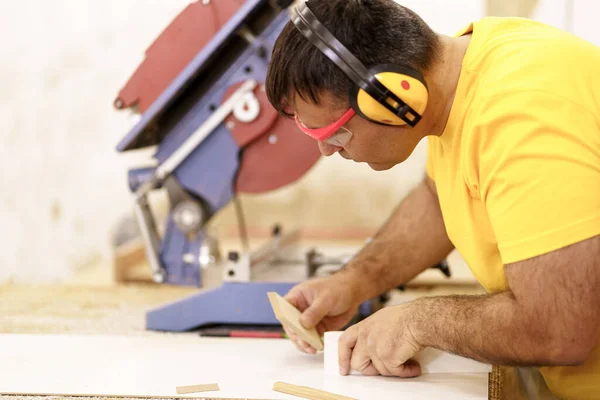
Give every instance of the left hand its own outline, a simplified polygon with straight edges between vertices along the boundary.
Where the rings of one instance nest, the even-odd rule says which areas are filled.
[[[409,303],[403,305],[383,308],[366,319],[348,328],[339,339],[339,363],[341,375],[348,375],[351,369],[370,376],[380,375],[387,376],[395,376],[404,378],[420,376],[421,372],[420,366],[416,361],[410,359],[423,348],[414,335],[409,325],[413,319],[413,305]]]

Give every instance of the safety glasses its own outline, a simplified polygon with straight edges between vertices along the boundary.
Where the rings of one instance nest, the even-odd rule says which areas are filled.
[[[337,121],[325,127],[313,129],[307,127],[301,122],[296,113],[295,120],[297,125],[304,133],[318,141],[334,146],[341,147],[345,147],[352,137],[352,132],[343,127],[355,114],[354,110],[351,108],[343,114]]]

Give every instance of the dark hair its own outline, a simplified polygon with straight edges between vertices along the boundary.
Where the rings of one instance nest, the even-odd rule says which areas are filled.
[[[393,0],[309,0],[307,5],[323,25],[368,68],[375,65],[392,63],[405,64],[424,73],[437,61],[441,46],[437,34],[414,12],[398,4]],[[353,83],[343,71],[302,35],[290,20],[285,26],[275,43],[266,78],[267,95],[274,108],[282,115],[291,116],[286,110],[285,100],[296,92],[303,100],[319,105],[319,95],[327,92],[342,100],[348,100],[348,94]]]

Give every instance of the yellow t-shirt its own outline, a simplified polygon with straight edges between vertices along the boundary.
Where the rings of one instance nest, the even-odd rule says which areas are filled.
[[[541,255],[600,234],[600,48],[563,31],[531,20],[516,18],[483,18],[456,36],[472,32],[471,42],[465,57],[455,99],[446,129],[440,137],[429,136],[427,173],[435,182],[446,228],[450,238],[478,280],[491,294],[509,290],[504,273],[504,265]],[[549,387],[557,397],[568,399],[585,399],[600,398],[600,344],[586,363],[579,367],[545,367],[540,369]]]

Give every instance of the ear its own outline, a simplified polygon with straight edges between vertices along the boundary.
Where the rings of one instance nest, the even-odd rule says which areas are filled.
[[[407,104],[421,116],[425,110],[428,102],[428,88],[425,79],[421,73],[409,67],[395,64],[385,64],[374,67],[368,71],[389,90]],[[366,92],[357,86],[355,86],[350,95],[351,104],[357,113],[371,122],[387,125],[406,125],[406,122],[383,106]]]

